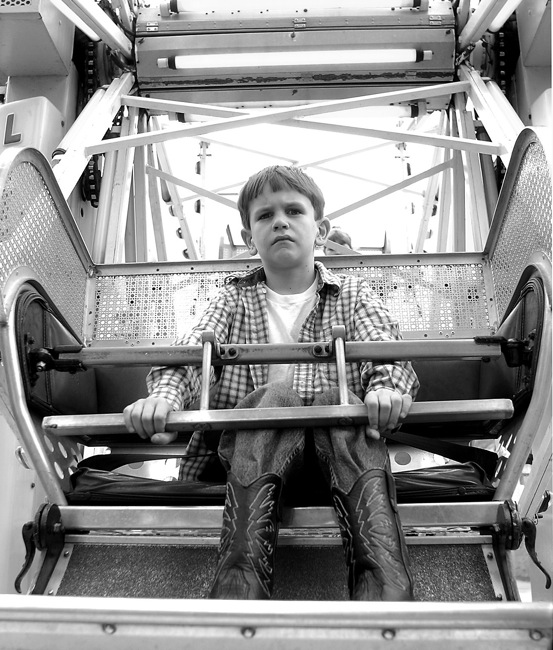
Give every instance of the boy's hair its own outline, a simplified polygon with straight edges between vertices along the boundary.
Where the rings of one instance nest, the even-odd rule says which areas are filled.
[[[237,204],[244,228],[250,231],[250,219],[249,210],[251,201],[261,194],[266,184],[274,192],[291,188],[305,196],[309,199],[314,209],[316,222],[324,217],[324,198],[322,192],[313,179],[298,167],[276,165],[267,167],[250,177],[240,192]]]

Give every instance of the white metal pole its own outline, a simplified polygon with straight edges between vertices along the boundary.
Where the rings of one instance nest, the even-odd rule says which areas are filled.
[[[134,181],[134,212],[135,226],[136,248],[136,262],[147,262],[147,223],[148,219],[146,173],[145,169],[146,165],[146,158],[145,147],[138,147],[135,152],[133,177]],[[141,114],[138,120],[138,132],[143,133],[147,131],[147,115]]]
[[[190,259],[200,259],[195,242],[190,231],[189,225],[183,211],[180,196],[174,182],[168,182],[167,186],[171,199],[172,207],[180,225]],[[171,166],[165,148],[164,143],[160,142],[157,147],[157,151],[159,163],[162,173],[171,174]],[[159,130],[160,127],[158,118],[154,116],[150,119],[155,129]]]
[[[108,152],[105,156],[101,185],[98,209],[97,211],[91,257],[96,264],[100,264],[104,263],[108,223],[111,212],[111,205],[114,175],[118,153],[114,152]]]
[[[162,220],[160,194],[161,194],[157,180],[154,175],[147,175],[148,179],[148,190],[149,200],[157,258],[158,261],[167,261],[167,256],[165,239]],[[153,166],[156,158],[155,149],[155,145],[149,145],[147,152],[147,160],[149,165]]]
[[[452,171],[453,175],[452,191],[453,199],[453,252],[462,252],[466,250],[466,237],[465,230],[466,226],[465,215],[465,177],[462,159],[460,151],[453,151],[452,159],[453,165]],[[452,135],[458,135],[458,127],[454,110],[451,108],[450,121]]]
[[[462,152],[462,159],[466,171],[468,195],[470,202],[470,218],[475,251],[481,251],[488,235],[488,219],[482,172],[479,155],[468,152]],[[457,124],[462,136],[468,138],[476,138],[472,116],[466,109],[466,101],[464,94],[458,93],[454,99]]]
[[[98,92],[98,99],[94,99],[96,94],[92,97],[93,105],[88,109],[89,102],[65,136],[58,148],[66,150],[54,167],[54,173],[64,197],[67,199],[73,190],[87,164],[90,154],[85,153],[86,145],[102,137],[111,126],[114,118],[121,106],[121,96],[130,91],[134,82],[134,78],[131,73],[124,73],[121,77],[113,80],[107,90]]]
[[[101,40],[113,50],[121,52],[127,60],[131,60],[133,55],[133,47],[131,42],[125,34],[109,17],[94,0],[56,0],[56,3],[63,5],[67,8],[66,15],[71,19],[75,16],[87,25]],[[78,25],[78,21],[73,21]]]
[[[430,221],[440,178],[440,175],[432,175],[428,182],[422,208],[422,215],[417,240],[415,246],[415,253],[423,252],[424,248],[424,244],[426,240]],[[433,155],[432,168],[444,161],[444,156],[445,150],[441,148],[436,148]],[[438,129],[439,134],[444,134],[444,119],[445,111],[441,111]]]
[[[134,148],[130,148],[119,152],[114,175],[112,201],[106,246],[105,263],[111,264],[124,262],[126,224],[128,216],[128,207],[131,187],[133,160],[134,162]],[[127,134],[131,135],[136,133],[138,108],[130,107],[128,116],[124,117],[122,123],[122,135]]]
[[[458,47],[461,52],[473,43],[478,42],[505,7],[509,0],[482,0],[470,17],[460,34],[458,40]]]

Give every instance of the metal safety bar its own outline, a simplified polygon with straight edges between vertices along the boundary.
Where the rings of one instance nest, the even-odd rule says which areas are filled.
[[[268,425],[274,428],[328,426],[332,424],[347,426],[367,424],[367,408],[363,405],[344,404],[335,406],[297,407],[286,409],[277,408],[247,409],[230,409],[183,411],[169,413],[165,430],[169,432],[186,432],[222,430],[228,428],[252,429]],[[404,423],[425,423],[459,421],[498,420],[511,418],[514,412],[512,400],[507,399],[484,399],[480,400],[460,400],[413,403]],[[56,416],[48,416],[43,419],[43,430],[49,434],[60,437],[79,435],[93,436],[116,435],[128,433],[121,413]]]
[[[210,371],[215,357],[221,358],[221,349],[212,330],[202,332],[201,362],[202,374],[199,411],[192,410],[169,413],[165,428],[166,432],[184,432],[220,430],[228,428],[252,429],[267,425],[279,428],[302,426],[306,427],[327,426],[331,424],[346,426],[367,424],[367,411],[365,405],[348,405],[348,389],[347,385],[345,327],[336,325],[332,330],[332,343],[318,343],[304,349],[311,355],[309,359],[312,363],[332,359],[336,362],[340,405],[333,406],[299,407],[288,409],[274,408],[252,409],[227,409],[209,410]],[[412,405],[406,421],[411,423],[430,422],[487,420],[500,420],[512,417],[514,411],[512,401],[508,399],[487,399],[420,402]],[[127,434],[122,414],[95,414],[91,415],[49,416],[43,419],[43,429],[48,433],[60,437],[78,435],[97,436]],[[248,363],[236,354],[233,359],[234,363]],[[403,342],[396,342],[395,349],[397,355]],[[499,344],[495,344],[493,349],[501,351]],[[264,351],[267,346],[261,345],[257,349]],[[283,346],[283,350],[290,350],[290,346]],[[285,362],[282,355],[278,363]],[[484,347],[493,347],[484,342]],[[477,348],[481,344],[473,343]]]
[[[205,506],[150,506],[73,505],[60,507],[61,517],[67,532],[78,531],[121,531],[144,530],[168,531],[175,530],[220,530],[223,513],[223,505]],[[401,504],[398,505],[403,527],[467,527],[480,529],[496,525],[501,520],[504,509],[504,503],[500,501],[488,501],[484,502],[456,502]],[[281,529],[307,528],[316,529],[336,528],[338,524],[335,510],[331,507],[314,507],[283,507]]]
[[[433,359],[438,360],[486,358],[499,358],[502,354],[500,338],[487,337],[483,340],[467,339],[448,339],[353,342],[344,342],[346,362],[376,361]],[[178,346],[165,345],[154,348],[114,346],[84,348],[79,350],[58,348],[53,350],[56,364],[77,365],[87,368],[106,366],[177,366],[184,365],[201,366],[203,359],[203,345]],[[214,344],[212,366],[218,366],[236,364],[315,363],[333,360],[335,354],[331,341],[310,343],[280,344]]]

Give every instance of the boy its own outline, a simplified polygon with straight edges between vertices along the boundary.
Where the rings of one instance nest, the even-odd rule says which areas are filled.
[[[278,514],[283,484],[300,470],[308,438],[330,487],[340,526],[349,572],[350,597],[357,600],[410,600],[413,596],[406,549],[395,504],[395,489],[387,451],[378,431],[391,430],[407,414],[419,383],[409,363],[397,362],[393,364],[347,363],[349,402],[367,404],[368,426],[351,427],[335,425],[306,432],[300,428],[224,431],[218,445],[218,456],[227,473],[227,488],[218,564],[210,598],[263,599],[272,595],[274,555],[278,532]],[[395,324],[361,278],[335,275],[314,259],[314,248],[323,244],[330,225],[324,214],[324,199],[318,186],[300,168],[273,166],[249,178],[237,202],[243,225],[242,236],[252,255],[259,253],[263,267],[243,275],[230,277],[192,331],[176,344],[200,344],[202,329],[213,329],[220,344],[329,341],[333,325],[345,325],[347,340],[388,340],[401,338]],[[269,364],[223,367],[211,408],[257,408],[339,404],[335,364]],[[153,368],[148,378],[150,396],[128,406],[123,413],[128,430],[162,445],[175,439],[176,434],[164,432],[168,412],[189,407],[200,391],[200,371],[194,367]],[[207,463],[209,452],[199,434],[194,434],[183,462],[181,478],[197,479]]]

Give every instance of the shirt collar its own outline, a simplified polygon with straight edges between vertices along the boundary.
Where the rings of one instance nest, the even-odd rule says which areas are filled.
[[[233,274],[225,278],[225,283],[236,284],[242,286],[254,286],[261,282],[265,282],[266,278],[265,271],[261,265],[252,270],[245,273]],[[320,292],[325,285],[329,285],[337,295],[341,290],[342,282],[339,276],[333,273],[328,269],[319,261],[315,261],[315,268],[318,273],[318,278],[317,291]]]
[[[338,294],[340,291],[342,286],[342,282],[341,278],[337,275],[333,273],[328,269],[319,261],[315,261],[315,267],[318,272],[319,276],[319,281],[317,290],[320,291],[324,285],[328,285],[333,288],[335,294]]]

